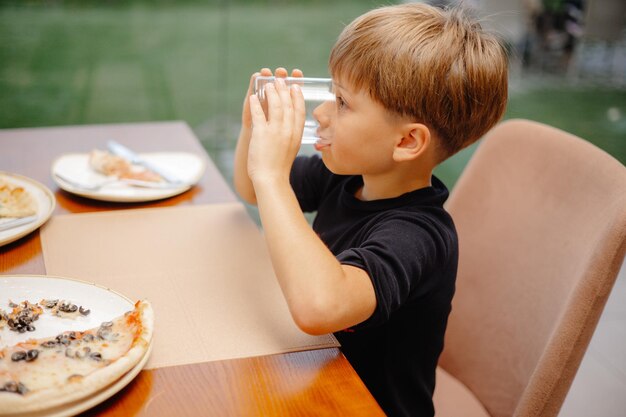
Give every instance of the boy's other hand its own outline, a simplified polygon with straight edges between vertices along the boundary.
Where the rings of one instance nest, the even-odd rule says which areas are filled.
[[[248,154],[248,177],[253,181],[267,178],[288,180],[291,167],[300,147],[305,120],[305,109],[304,98],[300,87],[296,85],[290,87],[279,77],[275,82],[267,84],[265,88],[265,94],[267,101],[267,117],[257,96],[252,94],[249,98],[252,126],[252,134]]]

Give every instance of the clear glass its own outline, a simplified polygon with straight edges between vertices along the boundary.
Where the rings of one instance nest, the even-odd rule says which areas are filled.
[[[302,140],[302,144],[314,144],[319,138],[317,135],[317,129],[319,125],[313,116],[314,109],[323,103],[329,101],[335,101],[335,96],[332,91],[332,80],[328,78],[288,77],[284,79],[287,85],[296,84],[300,85],[305,101],[306,117]],[[255,81],[255,93],[263,103],[265,99],[264,88],[266,84],[274,81],[276,77],[258,76]]]

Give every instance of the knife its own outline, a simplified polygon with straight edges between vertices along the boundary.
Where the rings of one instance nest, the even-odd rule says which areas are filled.
[[[167,170],[148,161],[143,158],[135,152],[125,146],[118,143],[110,139],[107,144],[108,149],[111,153],[121,157],[127,160],[133,164],[140,165],[154,172],[163,178],[167,182],[173,184],[183,183],[177,176],[167,171]]]
[[[0,224],[0,232],[24,225],[33,222],[39,218],[35,215],[30,216],[21,218],[17,218],[1,223]]]

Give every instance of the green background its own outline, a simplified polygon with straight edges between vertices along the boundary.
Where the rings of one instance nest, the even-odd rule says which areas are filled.
[[[381,3],[374,1],[74,1],[0,2],[0,128],[177,120],[184,120],[190,125],[227,179],[232,176],[232,152],[239,127],[241,104],[250,74],[262,67],[299,67],[309,76],[328,77],[327,62],[329,51],[343,26],[357,16]],[[506,118],[526,118],[547,123],[585,138],[615,156],[622,163],[626,163],[626,88],[611,82],[597,82],[595,78],[574,82],[559,74],[528,74],[512,69],[510,98]],[[476,146],[472,146],[446,162],[436,171],[451,188]]]

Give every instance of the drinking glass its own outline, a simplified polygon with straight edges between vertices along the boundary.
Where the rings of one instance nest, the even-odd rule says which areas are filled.
[[[335,96],[332,91],[332,80],[328,78],[288,77],[284,78],[286,85],[299,84],[305,100],[306,117],[302,140],[302,144],[314,144],[319,138],[317,134],[318,123],[313,116],[313,111],[320,105],[328,101],[335,101]],[[275,76],[258,76],[255,81],[255,92],[263,104],[265,98],[264,89],[267,84],[275,81]]]

